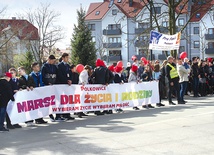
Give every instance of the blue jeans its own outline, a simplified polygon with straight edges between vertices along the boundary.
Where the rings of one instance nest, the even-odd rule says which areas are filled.
[[[0,107],[0,128],[1,130],[4,126],[4,123],[6,115],[6,107]]]
[[[198,96],[199,82],[199,78],[197,77],[193,77],[193,88],[194,96],[197,97]]]
[[[189,82],[185,81],[181,83],[180,84],[181,88],[180,86],[181,89],[180,90],[180,100],[183,101],[184,101],[184,97],[187,87],[188,83]]]

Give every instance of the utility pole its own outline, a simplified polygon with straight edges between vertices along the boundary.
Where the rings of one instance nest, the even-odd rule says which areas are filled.
[[[152,0],[147,1],[149,2],[150,8],[150,33],[153,29],[152,24],[152,14],[153,12],[154,11],[155,15],[156,13],[155,10],[156,12],[155,8],[153,8],[154,10],[153,10],[152,9],[153,4],[152,6]],[[153,51],[151,48],[150,53],[150,59],[152,62],[153,56]]]

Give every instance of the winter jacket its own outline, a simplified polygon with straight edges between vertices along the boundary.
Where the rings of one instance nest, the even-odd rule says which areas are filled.
[[[0,79],[0,107],[7,107],[7,105],[10,100],[14,101],[13,92],[11,86],[8,81],[4,79]]]
[[[57,73],[57,66],[55,65],[50,64],[46,63],[42,66],[41,70],[42,78],[42,80],[45,86],[46,85],[54,84],[56,83]]]

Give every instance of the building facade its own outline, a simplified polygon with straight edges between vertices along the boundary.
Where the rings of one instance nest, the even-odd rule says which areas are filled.
[[[148,50],[149,35],[151,30],[156,30],[169,35],[169,28],[168,6],[163,4],[167,4],[168,0],[154,0],[152,5],[154,5],[152,10],[149,9],[149,4],[143,1],[135,0],[104,0],[103,2],[90,4],[85,20],[89,27],[92,31],[93,41],[96,42],[97,56],[105,60],[109,63],[111,63],[122,60],[124,64],[131,60],[131,56],[136,55],[139,59],[141,56],[154,59],[166,59],[166,54],[171,51],[152,51],[153,55],[150,55],[150,50]],[[214,0],[191,0],[193,1],[183,0],[177,7],[175,10],[176,14],[176,26],[177,32],[182,30],[182,34],[180,48],[178,54],[184,51],[188,52],[188,57],[191,58],[197,56],[203,58],[210,57],[214,57],[214,51],[212,50],[214,46],[214,36],[213,38],[214,28],[213,21],[210,17],[214,18],[211,9],[214,4]],[[155,15],[158,25],[156,23],[153,14]]]
[[[1,74],[5,72],[12,66],[13,66],[14,61],[14,57],[18,57],[19,55],[24,53],[28,51],[38,51],[39,49],[39,39],[38,30],[36,27],[26,20],[21,20],[14,18],[10,19],[0,19],[0,55],[1,59],[0,64],[0,74]]]

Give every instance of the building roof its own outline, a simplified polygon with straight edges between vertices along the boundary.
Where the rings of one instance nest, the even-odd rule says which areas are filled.
[[[128,18],[132,18],[137,16],[143,8],[145,5],[145,3],[138,0],[133,0],[133,3],[131,7],[129,5],[129,0],[122,0],[122,2],[114,1],[114,5],[116,5]],[[91,3],[87,12],[87,14],[85,20],[98,20],[102,19],[109,10],[110,9],[109,7],[110,1],[108,0],[103,1],[105,2],[97,3]]]
[[[26,20],[12,19],[0,19],[0,32],[4,29],[6,29],[10,27],[10,31],[11,29],[16,35],[19,39],[24,40],[38,40],[39,38],[38,29],[32,24]]]
[[[191,17],[190,22],[197,22],[201,20],[204,16],[210,9],[214,4],[214,0],[207,0],[205,4],[201,4],[197,2],[194,2],[196,3],[192,5],[191,12]]]

